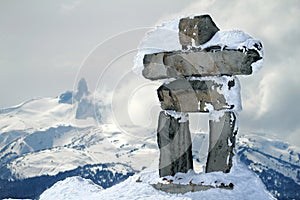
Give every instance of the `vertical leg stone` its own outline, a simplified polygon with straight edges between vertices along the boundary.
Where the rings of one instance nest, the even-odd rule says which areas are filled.
[[[189,169],[193,169],[192,150],[192,144],[190,132],[189,127],[189,121],[183,122],[179,122],[180,119],[176,119],[172,117],[171,118],[171,127],[170,131],[175,133],[173,138],[172,139],[172,143],[171,148],[174,153],[173,158],[174,174],[178,173],[176,172],[181,172],[186,173]],[[173,135],[172,133],[170,134]]]
[[[160,177],[161,177],[173,174],[172,165],[172,158],[171,156],[173,152],[172,152],[170,147],[171,145],[171,139],[169,135],[169,129],[171,122],[170,117],[166,115],[165,115],[164,111],[161,111],[159,116],[158,127],[157,135],[158,145],[160,150],[159,165],[159,173]]]
[[[189,169],[193,169],[192,150],[192,146],[191,137],[189,129],[189,121],[184,122],[180,122],[180,118],[177,119],[165,113],[165,111],[161,111],[159,117],[157,137],[158,137],[158,145],[160,150],[159,167],[159,173],[160,177],[171,175],[175,175],[177,172],[181,172],[186,173]]]
[[[232,112],[225,112],[223,116],[217,121],[209,120],[209,127],[210,131],[209,136],[209,151],[206,166],[206,173],[217,171],[222,171],[225,173],[229,173],[232,166],[232,158],[234,155],[233,150],[235,146],[235,137],[238,132],[234,130],[236,121],[236,115]]]

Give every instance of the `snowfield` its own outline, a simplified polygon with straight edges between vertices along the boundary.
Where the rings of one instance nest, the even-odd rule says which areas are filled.
[[[122,200],[135,199],[151,200],[155,199],[164,200],[176,199],[185,200],[212,199],[216,200],[220,199],[225,200],[238,200],[243,199],[247,200],[260,199],[274,199],[266,190],[263,184],[257,176],[252,172],[248,170],[246,166],[239,162],[235,162],[231,172],[227,174],[221,172],[217,172],[206,174],[201,173],[197,174],[190,170],[187,174],[178,173],[173,177],[168,176],[167,178],[175,180],[172,184],[177,184],[186,185],[190,183],[197,184],[210,185],[214,186],[223,183],[227,184],[232,183],[235,185],[233,190],[215,188],[198,192],[190,192],[183,194],[171,194],[154,189],[150,184],[161,183],[167,184],[169,183],[159,178],[158,171],[150,168],[129,178],[125,181],[105,190],[84,179],[77,177],[68,178],[55,184],[55,185],[44,192],[40,197],[41,200],[49,200],[94,199],[113,200],[118,199]]]

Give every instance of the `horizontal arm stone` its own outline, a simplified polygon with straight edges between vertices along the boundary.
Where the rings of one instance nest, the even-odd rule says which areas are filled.
[[[252,74],[252,69],[251,64],[261,59],[257,51],[253,50],[248,50],[244,52],[241,50],[230,50],[226,49],[221,51],[217,46],[217,50],[215,49],[204,50],[188,51],[184,52],[180,51],[169,52],[165,52],[150,54],[145,55],[143,61],[144,68],[142,73],[144,77],[151,80],[155,80],[169,78],[175,78],[193,76],[204,76],[227,75],[247,75]]]

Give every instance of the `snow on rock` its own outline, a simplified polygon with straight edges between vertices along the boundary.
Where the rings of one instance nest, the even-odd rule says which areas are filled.
[[[90,180],[79,177],[69,177],[62,181],[60,181],[55,184],[50,188],[43,193],[40,197],[40,200],[70,200],[77,199],[75,200],[95,199],[99,198],[97,194],[102,190],[102,188],[91,181]]]
[[[233,76],[208,76],[206,77],[191,77],[189,80],[211,81],[217,83],[215,84],[224,85],[222,86],[227,85],[232,82],[233,84],[234,82],[233,86],[229,87],[221,87],[221,89],[218,89],[218,93],[223,94],[228,105],[234,105],[234,108],[230,109],[230,110],[234,111],[238,111],[242,110],[241,98],[240,91],[240,83],[237,77]],[[207,110],[211,112],[212,111],[214,110],[212,106],[206,105]]]
[[[149,54],[162,52],[167,51],[181,50],[181,46],[179,42],[179,31],[178,27],[180,19],[183,17],[194,17],[195,15],[189,16],[181,16],[157,26],[152,30],[147,33],[140,43],[138,47],[138,52],[134,60],[134,64],[133,71],[139,75],[142,75],[142,71],[144,67],[143,62],[144,55]],[[204,44],[197,46],[193,45],[194,47],[203,49],[208,48],[214,46],[219,46],[223,49],[233,49],[245,51],[251,49],[256,51],[263,58],[251,64],[254,73],[258,71],[262,66],[264,53],[263,49],[262,44],[259,40],[255,39],[246,33],[240,30],[229,30],[227,31],[218,31],[209,41]]]
[[[259,52],[260,56],[263,56],[263,52],[261,43],[257,40],[253,39],[251,36],[240,30],[229,30],[225,31],[220,31],[215,34],[208,42],[202,45],[199,46],[203,49],[204,49],[208,47],[215,46],[217,45],[222,47],[222,50],[226,45],[228,49],[242,49],[247,50],[243,48],[258,50],[257,51]]]
[[[189,116],[188,113],[182,112],[177,112],[173,110],[165,110],[165,114],[169,115],[176,119],[179,119],[179,123],[183,123],[188,121],[189,120]]]
[[[213,46],[220,46],[222,50],[224,48],[228,49],[236,49],[245,51],[250,49],[255,50],[259,53],[260,57],[262,57],[263,58],[264,54],[263,48],[261,43],[260,41],[253,38],[251,36],[240,30],[231,30],[227,31],[219,31],[213,36],[211,40],[206,43],[202,45],[200,45],[201,49],[204,49]],[[259,59],[256,63],[255,61],[252,65],[251,64],[253,72],[257,72],[262,66],[263,62],[263,59]]]
[[[190,184],[190,183],[216,186],[222,183],[226,184],[233,183],[234,187],[233,190],[222,189],[216,188],[198,192],[190,192],[183,194],[170,194],[155,189],[149,184],[154,184],[159,182],[167,184],[168,182],[159,177],[157,170],[149,169],[131,177],[125,181],[105,190],[98,189],[95,185],[77,178],[67,179],[56,184],[41,195],[41,200],[49,200],[53,199],[57,200],[64,199],[104,199],[108,200],[119,199],[123,200],[132,199],[158,199],[162,200],[177,199],[183,200],[210,199],[228,199],[232,200],[247,199],[274,199],[266,190],[259,178],[257,177],[242,164],[236,161],[230,173],[225,174],[221,172],[216,172],[205,174],[197,174],[191,170],[187,174],[181,173],[177,173],[174,177],[168,176],[167,179],[172,179],[174,184]]]

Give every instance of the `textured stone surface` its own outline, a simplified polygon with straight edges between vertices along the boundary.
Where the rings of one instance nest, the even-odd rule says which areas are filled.
[[[252,73],[252,69],[251,64],[261,59],[261,58],[257,52],[253,50],[248,50],[244,52],[240,50],[226,50],[213,49],[212,48],[205,50],[198,50],[181,52],[181,51],[168,52],[164,52],[152,54],[146,54],[143,61],[144,67],[143,72],[143,76],[148,79],[153,80],[169,78],[174,78],[192,76],[201,76],[224,75],[248,75]]]
[[[179,41],[182,46],[183,49],[187,49],[190,46],[192,46],[192,40],[194,40],[195,47],[205,43],[210,40],[219,29],[213,21],[211,17],[208,15],[199,15],[201,16],[196,16],[192,18],[188,18],[190,17],[180,19],[179,26]]]
[[[151,184],[155,189],[163,191],[168,193],[177,194],[185,194],[183,193],[191,192],[204,191],[209,189],[218,188],[232,190],[234,186],[232,185],[234,184],[228,185],[217,186],[203,185],[189,184],[189,185],[171,184],[166,184],[158,183],[156,184]]]
[[[235,84],[233,83],[235,82],[225,85],[218,84],[211,80],[203,81],[197,80],[177,79],[167,84],[163,84],[157,91],[159,100],[161,104],[161,108],[165,110],[174,110],[178,112],[208,112],[208,109],[206,108],[206,104],[211,104],[215,110],[219,110],[230,109],[234,108],[234,105],[228,105],[225,99],[224,95],[219,93],[222,87],[230,87]]]
[[[176,119],[172,116],[168,115],[163,111],[161,111],[159,117],[157,136],[158,138],[158,145],[160,150],[159,167],[159,173],[160,177],[171,175],[175,175],[177,172],[181,172],[186,173],[189,169],[193,169],[192,151],[191,146],[192,145],[190,132],[189,129],[189,121],[184,122],[180,123],[180,119]]]
[[[206,172],[222,171],[226,173],[230,172],[232,165],[232,158],[234,154],[233,151],[235,145],[237,130],[235,131],[234,129],[236,121],[236,115],[232,112],[225,112],[223,116],[217,121],[209,120],[209,131],[210,129],[209,138],[209,150],[206,167]]]

